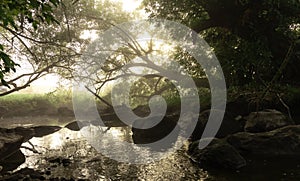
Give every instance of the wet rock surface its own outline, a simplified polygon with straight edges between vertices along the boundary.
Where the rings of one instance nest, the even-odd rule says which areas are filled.
[[[296,125],[283,114],[281,112],[274,110],[263,110],[265,111],[254,112],[249,115],[246,120],[240,117],[239,120],[233,118],[233,116],[229,114],[225,114],[224,119],[216,137],[223,138],[221,139],[214,139],[210,145],[202,150],[197,149],[195,145],[199,145],[199,140],[194,142],[194,139],[200,139],[205,128],[207,121],[204,121],[208,118],[210,111],[205,111],[200,114],[198,123],[195,131],[190,139],[192,142],[189,148],[189,153],[194,161],[207,165],[213,168],[219,167],[226,168],[239,168],[239,165],[245,166],[249,159],[253,157],[262,158],[287,158],[287,159],[300,157],[300,126]],[[243,125],[245,128],[248,132],[244,132]],[[204,142],[206,138],[200,140]]]
[[[69,124],[65,125],[65,128],[67,128],[73,131],[78,131],[82,128],[78,125],[78,122],[76,121],[72,121],[74,122],[68,123]]]
[[[36,137],[42,137],[56,132],[60,130],[62,128],[59,126],[35,126],[37,127],[33,127],[31,128],[35,131],[34,132],[33,136]]]
[[[112,127],[122,127],[126,126],[125,123],[122,122],[118,120],[116,121],[94,120],[90,120],[92,121],[73,121],[64,126],[64,127],[69,129],[73,131],[80,131],[82,128],[90,126],[95,126]]]
[[[198,149],[199,141],[194,142],[190,144],[188,152],[194,162],[201,164],[201,166],[206,166],[216,168],[238,169],[242,168],[242,167],[246,166],[246,161],[238,152],[234,147],[229,144],[224,140],[214,138],[207,147],[203,149]],[[207,141],[210,139],[204,139],[200,141],[202,141]]]
[[[227,136],[228,135],[243,131],[244,123],[245,125],[245,120],[240,116],[233,116],[235,115],[229,113],[225,113],[224,117],[221,124],[220,128],[217,133],[216,137],[219,138],[223,138]],[[198,122],[194,131],[192,134],[191,139],[192,141],[199,140],[202,136],[204,130],[208,121],[210,113],[210,110],[206,110],[206,111],[201,112],[199,116]],[[217,112],[218,112],[218,110],[214,110]]]
[[[141,105],[137,106],[137,107],[133,109],[133,111],[137,116],[144,117],[148,116],[151,112],[150,108],[148,107],[150,106],[146,106]]]
[[[140,119],[136,120],[133,124],[132,131],[132,138],[135,144],[148,144],[156,142],[160,140],[161,140],[167,136],[175,129],[175,135],[171,137],[173,138],[167,140],[164,144],[157,144],[157,146],[153,145],[152,149],[164,149],[172,147],[172,144],[175,143],[178,137],[179,132],[179,128],[175,126],[178,124],[173,120],[167,117],[165,117],[156,125],[148,129],[141,129],[139,128],[146,127],[150,123],[151,123],[152,119],[156,121],[157,117],[149,117],[151,118],[144,119]]]
[[[294,124],[294,122],[285,116],[285,115],[278,111],[276,110],[268,109],[266,110],[255,112],[250,113],[249,116],[246,117],[247,120],[245,126],[245,131],[254,133],[270,131],[275,129]]]
[[[300,125],[291,125],[293,126],[288,126],[271,131],[267,132],[259,133],[253,133],[243,132],[228,136],[226,140],[241,153],[244,155],[258,155],[267,157],[286,156],[296,156],[296,157],[300,156]]]

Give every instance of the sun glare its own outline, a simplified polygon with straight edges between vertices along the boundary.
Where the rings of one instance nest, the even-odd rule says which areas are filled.
[[[121,135],[123,134],[121,130],[120,132],[120,130],[115,128],[110,128],[112,129],[108,132],[110,132],[112,136],[117,138]]]
[[[110,0],[116,2],[121,2],[122,4],[123,10],[128,12],[132,12],[136,10],[141,4],[142,0]]]
[[[125,0],[127,1],[122,1],[123,3],[123,9],[126,11],[130,12],[135,10],[140,6],[141,2],[140,0]]]
[[[36,81],[32,84],[30,88],[20,92],[23,93],[29,93],[33,92],[38,93],[45,93],[50,92],[56,89],[58,85],[58,82],[60,82],[59,77],[54,75],[47,75],[42,78]],[[142,17],[146,16],[144,12],[143,11],[138,9],[140,6],[142,2],[142,0],[111,0],[109,1],[122,3],[122,7],[124,11],[129,12],[133,12],[138,11],[141,13]],[[86,30],[81,33],[80,38],[85,40],[89,39],[89,40],[93,41],[98,38],[97,32],[94,30]],[[144,70],[140,67],[136,67],[135,70],[136,73],[140,73]],[[30,65],[27,66],[30,68]]]

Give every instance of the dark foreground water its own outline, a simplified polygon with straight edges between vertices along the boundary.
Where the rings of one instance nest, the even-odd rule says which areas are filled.
[[[47,174],[44,176],[51,177],[71,179],[104,180],[207,180],[227,181],[243,180],[263,181],[268,180],[300,180],[300,161],[296,159],[272,159],[266,160],[262,159],[248,160],[248,166],[238,171],[214,169],[204,170],[198,165],[193,163],[186,154],[185,147],[177,151],[157,162],[141,165],[122,163],[118,162],[103,155],[94,149],[85,139],[79,131],[72,131],[66,128],[62,128],[61,130],[52,134],[39,138],[32,138],[29,143],[24,143],[23,147],[33,148],[38,152],[23,148],[20,150],[26,155],[26,162],[19,166],[15,171],[25,168],[32,168]],[[130,128],[124,127],[115,127],[107,131],[108,138],[102,137],[107,140],[106,144],[111,144],[115,138],[131,142],[131,133]],[[1,119],[0,126],[5,127],[9,127],[20,126],[21,123],[17,121],[13,124],[9,124]],[[113,154],[120,156],[128,150],[119,150],[108,150]],[[66,124],[56,120],[48,121],[49,125],[60,124]],[[28,122],[22,122],[27,126],[33,125]],[[33,121],[35,125],[41,125]]]

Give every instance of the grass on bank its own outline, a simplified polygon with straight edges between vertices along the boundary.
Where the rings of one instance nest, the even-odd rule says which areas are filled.
[[[72,100],[72,94],[71,90],[58,90],[52,93],[44,94],[11,94],[6,96],[0,97],[0,117],[25,116],[48,115],[56,115],[58,107],[66,107],[70,109],[73,107]],[[284,102],[292,108],[296,105],[300,104],[300,87],[284,86],[286,87],[280,86],[276,89],[272,89],[264,98],[272,104],[280,104],[278,98],[278,94]],[[262,93],[264,89],[256,87],[250,86],[246,86],[242,87],[229,87],[227,95],[227,101],[235,101],[236,98],[242,95],[248,99],[247,102],[254,100]],[[177,93],[165,92],[163,96],[167,102],[168,108],[180,110],[180,105],[181,101],[179,96]],[[210,105],[211,98],[209,89],[199,88],[198,93],[200,102],[201,110],[208,109]],[[97,101],[97,106],[103,108],[108,107],[98,100]],[[111,94],[108,94],[102,97],[110,102],[109,98]],[[149,105],[146,101],[144,105]],[[133,109],[136,105],[131,105]]]
[[[64,106],[72,108],[72,103],[71,96],[70,92],[61,91],[47,94],[34,94],[26,93],[18,94],[18,93],[0,97],[0,117],[26,116],[47,115],[55,115],[57,112],[57,108]]]

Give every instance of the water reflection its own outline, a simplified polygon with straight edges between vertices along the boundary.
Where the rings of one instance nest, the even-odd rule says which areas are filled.
[[[30,149],[21,148],[21,150],[26,157],[26,161],[16,169],[18,170],[28,167],[45,173],[44,175],[47,179],[52,178],[80,179],[97,180],[193,180],[231,180],[296,180],[300,180],[300,160],[295,158],[277,158],[269,160],[255,160],[258,158],[253,158],[253,160],[247,160],[247,167],[237,172],[217,169],[206,172],[197,165],[191,162],[183,149],[176,151],[160,161],[149,164],[139,165],[120,163],[107,157],[102,154],[97,152],[84,138],[79,131],[72,131],[66,128],[63,128],[58,131],[49,135],[38,138],[34,137],[29,141],[33,144],[28,143],[22,144]],[[63,126],[74,120],[70,120],[63,122],[49,118],[49,122],[42,122],[43,120],[39,118],[26,120],[26,118],[15,118],[7,120],[0,120],[0,127],[11,128],[20,126],[29,127],[42,125]],[[114,140],[119,139],[132,143],[132,133],[130,128],[124,127],[113,127],[109,129],[105,127],[90,127],[89,129],[103,131],[107,130],[104,138],[104,145],[117,144]],[[119,148],[108,150],[112,153],[121,157],[131,150],[126,150]],[[23,154],[19,153],[14,155],[12,161],[18,161],[19,164],[13,163],[14,168],[23,162]],[[51,128],[42,126],[35,129],[42,133]],[[34,154],[33,149],[39,152]]]
[[[23,148],[20,150],[26,155],[26,162],[17,168],[19,169],[27,167],[49,173],[49,177],[58,177],[70,179],[73,178],[79,179],[102,180],[171,180],[203,180],[208,177],[208,174],[197,166],[193,165],[185,154],[183,150],[180,150],[161,160],[160,161],[145,165],[138,165],[121,163],[106,157],[100,153],[97,152],[84,138],[80,132],[64,128],[59,131],[41,138],[31,138],[30,143],[24,143],[23,146],[29,147],[33,147],[40,153],[38,154]],[[102,139],[107,139],[105,143],[108,144],[112,144],[113,139],[120,139],[128,142],[132,142],[131,137],[131,129],[126,127],[113,128],[107,129],[107,136]],[[119,156],[124,156],[127,154],[121,154],[131,150],[122,150],[121,148],[118,150],[108,150]],[[106,130],[107,128],[102,127],[97,129]]]

